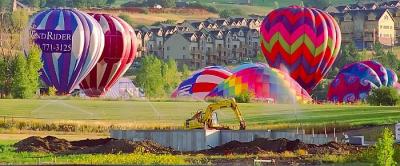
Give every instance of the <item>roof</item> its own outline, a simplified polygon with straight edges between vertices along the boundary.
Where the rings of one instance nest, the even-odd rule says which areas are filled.
[[[352,16],[356,16],[357,14],[361,14],[363,15],[365,20],[368,20],[368,16],[370,13],[374,13],[378,19],[382,17],[382,15],[389,9],[383,9],[379,8],[381,9],[369,10],[355,10],[347,11],[343,13],[331,13],[331,15],[337,18],[339,18],[340,21],[343,21],[345,16],[348,14],[350,14]],[[389,14],[392,18],[390,11]]]

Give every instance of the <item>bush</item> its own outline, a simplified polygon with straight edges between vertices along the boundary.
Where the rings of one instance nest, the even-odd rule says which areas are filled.
[[[122,4],[121,7],[144,7],[144,4],[139,2],[133,1],[129,1],[129,2]]]
[[[395,142],[393,133],[392,132],[389,128],[385,128],[381,136],[376,144],[376,153],[377,155],[376,162],[375,164],[379,166],[395,166],[396,164],[396,162],[394,160],[394,153],[395,155],[394,144]]]
[[[380,106],[394,106],[400,101],[400,97],[397,91],[397,89],[390,87],[384,87],[377,89],[373,89],[371,93],[367,98],[367,102],[371,105]]]
[[[251,101],[252,95],[250,93],[246,92],[241,94],[240,95],[235,97],[235,100],[239,103],[250,103]]]

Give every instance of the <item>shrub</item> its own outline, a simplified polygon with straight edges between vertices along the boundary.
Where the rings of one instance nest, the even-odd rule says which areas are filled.
[[[49,96],[56,96],[57,91],[55,87],[53,86],[51,87],[49,87],[48,92]]]
[[[400,97],[396,89],[391,87],[384,87],[377,89],[373,89],[371,93],[367,98],[367,102],[371,105],[372,105],[381,106],[379,105],[388,106],[394,106],[400,101]]]
[[[239,103],[250,103],[251,101],[252,96],[249,92],[245,92],[241,94],[240,95],[235,97],[235,100]]]
[[[376,144],[376,151],[377,157],[376,162],[375,164],[379,166],[395,166],[396,164],[396,162],[394,160],[394,153],[395,155],[394,144],[395,142],[393,133],[392,132],[389,128],[385,128],[381,136],[378,140]]]

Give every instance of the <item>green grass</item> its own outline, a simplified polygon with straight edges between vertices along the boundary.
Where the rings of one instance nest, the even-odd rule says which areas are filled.
[[[175,156],[170,154],[160,155],[145,153],[118,154],[96,154],[74,155],[57,155],[49,153],[23,152],[15,152],[12,145],[15,141],[0,141],[0,147],[2,147],[0,153],[0,165],[3,164],[97,164],[95,165],[103,164],[118,164],[141,165],[183,165],[188,163],[183,156]]]
[[[106,124],[105,126],[121,124],[121,125],[134,124],[129,128],[143,128],[165,126],[179,127],[183,125],[184,120],[191,116],[192,113],[200,109],[205,109],[209,103],[203,102],[158,102],[136,101],[116,101],[94,100],[39,100],[35,99],[27,100],[16,100],[6,99],[0,101],[0,122],[3,121],[2,116],[24,117],[22,120],[33,119],[39,119],[46,122],[61,122],[78,121],[81,126]],[[311,127],[324,127],[324,125],[342,127],[369,125],[375,125],[392,124],[396,122],[400,119],[400,107],[376,107],[364,105],[301,105],[279,104],[249,103],[251,104],[239,104],[240,108],[249,128],[256,129],[263,129],[292,128],[300,124]],[[237,125],[233,112],[228,109],[218,111],[219,119],[224,123],[230,125]],[[10,119],[6,117],[6,121],[17,121],[19,118]]]

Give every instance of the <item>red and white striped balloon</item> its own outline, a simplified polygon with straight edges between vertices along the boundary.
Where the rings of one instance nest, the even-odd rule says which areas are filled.
[[[96,65],[81,83],[80,86],[87,96],[94,97],[98,97],[105,94],[120,77],[125,73],[132,63],[135,57],[137,48],[137,39],[133,29],[130,25],[121,19],[117,17],[106,14],[91,14],[100,24],[104,33],[105,38],[105,42],[104,49],[100,58]]]

